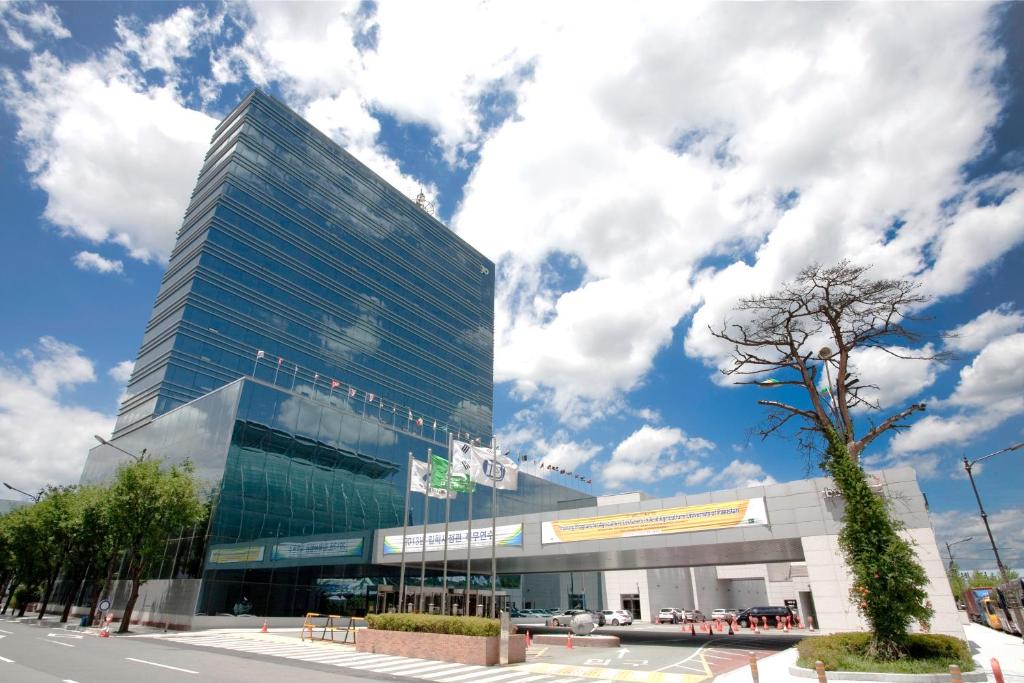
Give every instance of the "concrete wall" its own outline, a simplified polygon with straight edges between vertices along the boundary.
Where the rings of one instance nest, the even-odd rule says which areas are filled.
[[[174,580],[151,580],[142,584],[132,616],[132,623],[139,623],[147,625],[164,626],[171,629],[184,630],[191,628],[201,583],[200,579],[176,579]],[[112,592],[112,607],[110,612],[119,620],[130,595],[131,585],[129,581],[115,581]]]

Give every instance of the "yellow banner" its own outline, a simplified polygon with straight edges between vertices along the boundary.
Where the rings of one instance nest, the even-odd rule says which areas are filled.
[[[648,511],[546,522],[542,523],[542,544],[609,539],[636,536],[665,534],[768,524],[764,498],[751,499]]]
[[[226,564],[240,562],[255,562],[262,561],[264,556],[264,546],[246,546],[244,547],[222,548],[216,548],[211,550],[210,563],[215,564]]]

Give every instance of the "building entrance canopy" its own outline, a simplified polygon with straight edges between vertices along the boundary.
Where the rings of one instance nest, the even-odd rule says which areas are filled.
[[[595,571],[806,561],[806,538],[838,535],[846,503],[835,492],[831,479],[817,478],[772,485],[533,514],[498,517],[496,555],[497,573],[537,573]],[[877,491],[889,500],[896,517],[910,529],[930,527],[925,502],[911,468],[895,468],[871,474]],[[373,563],[394,566],[401,563],[402,527],[375,531]],[[466,522],[449,524],[448,571],[466,568]],[[489,562],[491,555],[491,519],[473,520],[472,562]],[[444,526],[435,524],[427,527],[426,563],[437,569],[444,561]],[[406,562],[420,562],[423,554],[423,527],[406,529]]]

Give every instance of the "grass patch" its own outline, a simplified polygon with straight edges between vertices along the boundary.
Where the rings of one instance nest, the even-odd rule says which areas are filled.
[[[388,613],[366,615],[369,629],[396,631],[433,633],[453,635],[480,636],[497,636],[500,632],[500,620],[477,617],[458,617],[441,615]]]
[[[909,653],[906,658],[890,661],[881,661],[869,658],[866,654],[871,637],[870,633],[841,633],[832,635],[805,638],[798,645],[799,658],[797,666],[813,669],[817,660],[824,662],[826,670],[836,671],[891,673],[947,673],[950,664],[957,664],[964,673],[976,668],[968,647],[964,641],[950,636],[934,634],[910,634],[909,639]]]

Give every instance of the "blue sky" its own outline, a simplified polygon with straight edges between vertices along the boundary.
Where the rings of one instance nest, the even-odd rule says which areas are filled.
[[[5,244],[0,275],[0,472],[22,488],[76,480],[94,433],[108,433],[212,126],[254,85],[278,96],[410,197],[425,189],[442,221],[498,263],[495,365],[495,428],[508,448],[537,455],[594,479],[593,491],[643,490],[662,495],[806,476],[808,465],[789,440],[748,437],[761,418],[755,389],[732,387],[716,373],[727,351],[706,333],[742,295],[771,290],[809,263],[851,258],[881,276],[916,279],[933,301],[920,328],[930,349],[956,352],[951,361],[887,363],[876,355],[863,357],[862,375],[879,381],[886,408],[924,399],[929,413],[900,437],[878,441],[867,454],[869,465],[912,464],[931,503],[938,540],[983,536],[958,457],[977,456],[1024,440],[1024,14],[1022,5],[782,5],[647,3],[628,14],[590,4],[444,3],[191,4],[102,3],[0,4],[0,197]],[[1008,563],[1024,567],[1023,451],[986,462],[977,479]],[[993,566],[983,543],[958,546],[962,565]]]

